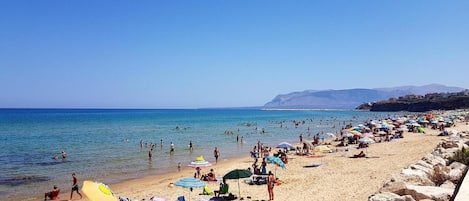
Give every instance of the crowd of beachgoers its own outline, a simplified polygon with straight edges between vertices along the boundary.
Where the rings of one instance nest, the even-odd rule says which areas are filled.
[[[457,137],[458,133],[468,130],[467,124],[468,116],[467,111],[458,111],[444,112],[434,111],[430,113],[410,114],[374,120],[369,120],[357,125],[348,124],[344,122],[338,132],[320,132],[312,134],[308,131],[304,133],[300,133],[296,142],[280,142],[276,145],[264,145],[260,139],[253,146],[248,157],[233,158],[219,161],[220,149],[216,146],[213,152],[215,161],[208,161],[202,156],[197,157],[187,168],[179,163],[175,173],[152,176],[111,185],[115,196],[127,197],[131,200],[174,200],[182,196],[192,196],[192,200],[218,200],[240,198],[252,200],[273,200],[275,193],[275,200],[338,200],[366,200],[368,195],[376,191],[383,182],[406,166],[428,153],[441,141],[442,137]],[[201,181],[204,186],[194,186],[190,191],[186,188],[178,188],[178,180],[191,178]],[[234,180],[224,178],[231,170],[240,169],[250,172],[249,176]],[[296,120],[289,122],[278,122],[280,126],[289,126],[296,127],[306,124],[308,120]],[[146,144],[141,140],[140,146],[149,148],[149,159],[156,144]],[[242,143],[242,136],[236,135],[237,143]],[[264,128],[257,129],[259,133],[265,132]],[[226,131],[228,135],[233,135],[233,131]],[[189,149],[193,148],[190,140]],[[171,145],[171,153],[175,146]],[[364,158],[359,160],[352,158]],[[229,190],[223,189],[229,186]]]

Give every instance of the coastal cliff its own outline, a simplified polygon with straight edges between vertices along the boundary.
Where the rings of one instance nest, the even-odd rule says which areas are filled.
[[[359,110],[380,111],[401,111],[418,112],[422,112],[434,110],[446,110],[465,109],[469,109],[469,89],[461,92],[455,93],[437,93],[427,94],[423,96],[417,95],[408,95],[397,98],[391,98],[387,100],[370,103],[365,103],[355,108]]]

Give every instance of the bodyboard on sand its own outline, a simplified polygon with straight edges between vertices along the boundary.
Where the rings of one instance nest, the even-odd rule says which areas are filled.
[[[321,163],[317,163],[317,165],[315,162],[315,164],[303,166],[305,168],[307,168],[318,167],[322,165]]]

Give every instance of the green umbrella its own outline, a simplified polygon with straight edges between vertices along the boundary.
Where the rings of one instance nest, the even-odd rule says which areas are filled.
[[[224,175],[223,177],[224,181],[226,179],[238,179],[238,186],[239,196],[241,197],[240,191],[240,187],[239,180],[241,178],[247,178],[251,176],[253,174],[249,171],[244,169],[236,169],[234,170],[233,170]]]

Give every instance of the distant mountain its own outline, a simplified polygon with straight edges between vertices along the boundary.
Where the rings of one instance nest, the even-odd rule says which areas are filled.
[[[264,109],[353,109],[362,104],[368,102],[372,102],[381,100],[385,100],[390,98],[408,95],[412,94],[417,95],[424,95],[430,93],[460,92],[466,89],[463,88],[446,86],[438,84],[429,84],[431,85],[417,86],[404,86],[388,88],[362,89],[325,90],[308,90],[300,92],[294,92],[287,94],[278,95],[271,101],[264,105]]]

